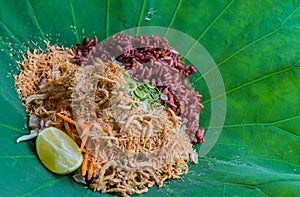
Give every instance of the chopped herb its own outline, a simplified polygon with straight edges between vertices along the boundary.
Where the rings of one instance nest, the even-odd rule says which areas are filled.
[[[128,84],[125,88],[129,91],[129,95],[135,100],[138,100],[143,107],[145,108],[150,107],[148,108],[153,109],[157,102],[158,102],[159,98],[163,97],[163,98],[167,95],[162,94],[156,86],[151,85],[151,83],[149,82],[141,83],[134,80],[129,76],[128,77],[127,75],[126,80],[128,83]],[[136,107],[137,106],[133,106],[134,104],[132,106],[132,107]]]

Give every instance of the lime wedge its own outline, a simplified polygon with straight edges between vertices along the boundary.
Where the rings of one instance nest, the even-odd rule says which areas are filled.
[[[42,130],[37,137],[36,142],[36,148],[38,156],[41,161],[46,168],[55,173],[60,174],[66,174],[71,172],[75,170],[80,167],[83,159],[81,152],[78,146],[67,134],[60,130],[53,127],[49,127]]]

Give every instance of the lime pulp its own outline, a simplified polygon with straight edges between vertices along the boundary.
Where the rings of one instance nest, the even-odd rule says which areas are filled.
[[[60,130],[53,127],[49,127],[42,130],[38,135],[36,141],[36,148],[38,156],[40,160],[46,168],[55,173],[60,174],[67,174],[75,170],[80,167],[83,159],[81,152],[78,146],[67,134]]]

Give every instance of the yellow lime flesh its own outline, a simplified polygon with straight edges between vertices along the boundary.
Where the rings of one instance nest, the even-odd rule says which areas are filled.
[[[60,174],[66,174],[71,172],[75,170],[80,167],[83,159],[81,152],[78,146],[67,134],[60,130],[53,127],[49,127],[42,130],[37,137],[36,142],[36,147],[37,153],[39,158],[46,168],[55,173]]]

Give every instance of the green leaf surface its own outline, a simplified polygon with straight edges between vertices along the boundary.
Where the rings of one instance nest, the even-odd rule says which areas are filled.
[[[26,114],[15,90],[13,76],[19,72],[16,61],[21,59],[20,54],[28,49],[32,50],[43,45],[43,40],[47,39],[53,44],[71,47],[87,36],[97,35],[100,41],[120,31],[139,26],[160,26],[174,28],[187,34],[203,45],[215,60],[217,66],[195,77],[196,89],[204,95],[202,101],[206,108],[202,110],[200,124],[207,129],[210,120],[211,102],[225,95],[210,96],[204,77],[218,68],[225,84],[227,101],[227,112],[224,126],[220,125],[222,132],[215,146],[205,157],[199,158],[199,165],[191,164],[189,173],[183,176],[183,180],[170,180],[161,188],[153,187],[144,196],[298,196],[300,192],[300,67],[300,0],[284,0],[280,1],[268,0],[261,1],[227,0],[204,1],[188,0],[132,0],[124,1],[110,0],[106,1],[94,0],[83,1],[75,0],[53,0],[49,1],[33,0],[0,1],[0,140],[0,196],[107,196],[103,194],[95,193],[74,182],[70,177],[54,175],[45,169],[37,159],[33,142],[16,144],[16,138],[27,132],[26,123]],[[151,17],[148,12],[155,11]]]

